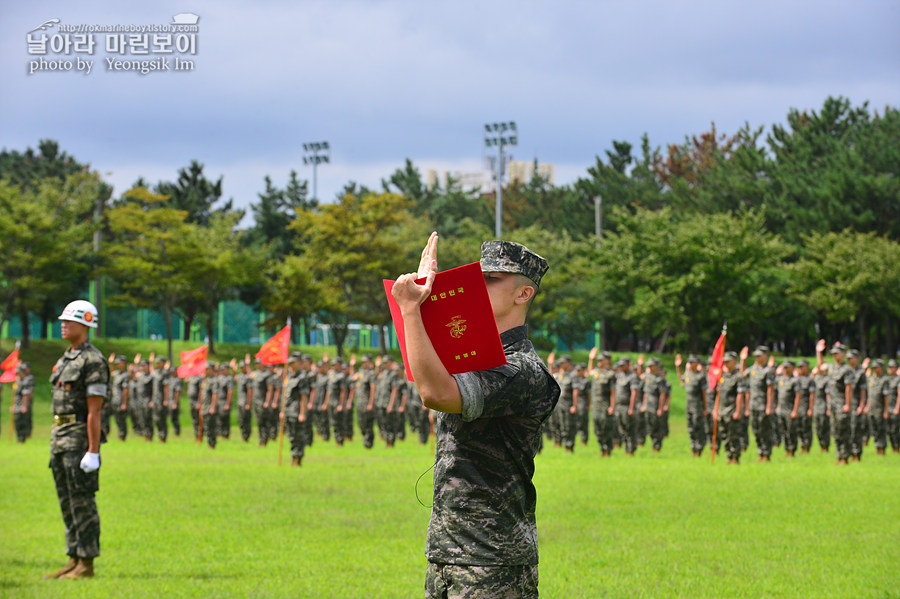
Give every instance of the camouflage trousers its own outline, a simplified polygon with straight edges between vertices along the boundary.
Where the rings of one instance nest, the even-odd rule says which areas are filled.
[[[851,453],[851,423],[852,417],[850,413],[843,413],[840,408],[832,410],[831,428],[835,443],[836,449],[836,458],[845,460],[849,458]]]
[[[18,410],[13,413],[13,423],[17,440],[22,443],[31,435],[32,427],[32,414],[29,410],[24,413]]]
[[[620,437],[625,449],[626,453],[633,453],[636,449],[636,441],[635,426],[637,418],[634,414],[630,415],[625,411],[616,411],[616,422]]]
[[[199,439],[199,411],[196,403],[191,403],[190,408],[190,413],[192,421],[193,430],[195,439]]]
[[[576,435],[576,415],[571,413],[569,405],[560,404],[556,409],[558,413],[559,439],[565,448],[573,448]]]
[[[877,414],[870,413],[867,415],[861,416],[863,417],[867,416],[869,428],[876,449],[885,449],[887,446],[887,423],[889,422],[882,417],[882,412],[879,410]]]
[[[419,442],[423,445],[427,443],[431,433],[431,424],[429,418],[429,410],[424,408],[420,411],[419,418],[419,422],[417,426]]]
[[[723,417],[719,419],[717,435],[722,437],[724,442],[726,456],[730,459],[740,460],[741,451],[741,419],[735,420],[730,417]]]
[[[331,435],[330,422],[327,410],[322,410],[318,400],[314,408],[313,416],[315,423],[315,427],[320,437],[325,441],[330,440]]]
[[[741,433],[741,444],[742,452],[746,451],[749,446],[750,438],[750,417],[746,415],[742,414],[740,421]]]
[[[894,450],[900,449],[900,415],[895,415],[891,412],[889,413],[888,428],[888,435],[891,445]]]
[[[239,404],[237,410],[237,419],[242,439],[247,441],[250,437],[252,432],[252,409],[246,409],[246,404],[243,406]]]
[[[767,457],[771,455],[774,438],[773,423],[774,418],[770,415],[766,415],[765,410],[751,409],[751,422],[756,442],[758,455],[762,457]]]
[[[426,570],[425,595],[427,599],[538,599],[538,565],[502,566],[485,566],[442,564],[434,563],[429,561]]]
[[[119,440],[125,440],[127,436],[127,410],[122,410],[120,405],[114,407],[113,416],[116,424]]]
[[[173,432],[176,436],[180,436],[181,431],[180,410],[180,402],[173,407],[170,406],[169,411],[169,416],[171,421]]]
[[[803,413],[796,420],[796,428],[797,440],[800,447],[807,450],[811,447],[813,438],[812,429],[812,419]]]
[[[637,446],[641,446],[645,445],[648,432],[647,419],[644,414],[639,412],[639,406],[636,406],[635,411],[636,411],[634,423],[634,432],[635,442]]]
[[[113,412],[110,402],[104,402],[101,409],[100,416],[100,421],[101,439],[107,439],[110,432],[110,422]]]
[[[857,407],[851,407],[850,417],[850,456],[861,457],[863,451],[864,443],[867,437],[868,423],[867,414],[856,414]]]
[[[608,413],[608,408],[601,405],[594,410],[593,420],[594,430],[601,451],[611,451],[613,443],[613,430],[615,426],[615,416]]]
[[[661,449],[665,435],[665,424],[662,415],[657,415],[657,409],[649,408],[643,415],[645,423],[645,428],[650,437],[653,449],[657,451]]]
[[[169,407],[155,404],[152,409],[153,421],[158,433],[159,439],[164,440],[167,438],[168,434]],[[153,429],[151,426],[150,431],[150,437],[153,433]]]
[[[692,452],[697,452],[702,451],[706,444],[707,435],[706,426],[706,419],[703,415],[702,409],[698,407],[691,407],[686,410],[686,420],[688,433]]]
[[[338,410],[338,405],[335,403],[329,403],[327,413],[329,424],[335,440],[338,444],[342,444],[345,437],[345,427],[343,423],[344,409]]]
[[[820,448],[827,450],[830,448],[831,440],[831,421],[829,416],[823,413],[821,414],[814,414],[815,432]]]
[[[576,436],[581,439],[582,444],[587,444],[589,433],[589,426],[590,416],[587,402],[583,400],[579,400],[578,408],[575,416],[576,428]]]
[[[784,443],[784,447],[787,452],[795,452],[797,448],[797,418],[791,418],[790,414],[785,415],[778,415],[779,428],[782,432],[782,436]]]
[[[219,415],[219,425],[218,434],[225,439],[230,439],[231,423],[231,408],[227,409],[223,409]]]
[[[215,448],[217,444],[217,439],[219,428],[219,413],[210,413],[208,408],[204,407],[203,410],[201,426],[206,437],[209,447]]]
[[[382,408],[376,407],[376,419],[378,424],[380,436],[388,443],[393,443],[396,437],[396,434],[394,412],[388,412],[386,408]]]
[[[372,448],[374,441],[375,407],[370,411],[366,410],[368,403],[361,403],[356,406],[357,423],[363,438],[363,443],[365,448]]]
[[[286,414],[284,423],[285,431],[289,439],[290,445],[291,456],[295,458],[302,458],[304,455],[304,451],[306,444],[306,428],[304,424],[298,421],[298,414]]]
[[[63,520],[65,526],[66,552],[70,557],[89,558],[100,556],[100,521],[94,494],[99,490],[99,470],[87,474],[80,469],[80,463],[85,451],[71,451],[51,455],[49,465],[53,475]]]

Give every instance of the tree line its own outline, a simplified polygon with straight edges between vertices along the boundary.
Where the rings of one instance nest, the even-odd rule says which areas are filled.
[[[725,321],[731,338],[742,344],[769,343],[789,354],[812,354],[816,338],[842,339],[868,353],[894,355],[900,335],[900,116],[894,106],[878,110],[829,96],[818,110],[790,109],[783,124],[753,128],[749,124],[730,135],[711,129],[665,148],[653,147],[645,134],[639,148],[617,140],[571,185],[557,186],[538,176],[504,185],[503,237],[522,242],[549,258],[551,266],[530,314],[538,346],[573,347],[597,331],[608,349],[709,351]],[[349,181],[333,202],[320,204],[309,197],[307,182],[292,171],[283,189],[266,177],[256,200],[249,205],[250,226],[242,226],[246,213],[223,197],[222,178],[210,180],[197,160],[179,171],[176,181],[137,182],[117,198],[97,173],[60,150],[55,141],[42,140],[36,150],[0,152],[0,207],[9,217],[0,222],[0,325],[13,316],[52,321],[67,298],[84,292],[89,277],[99,271],[112,282],[107,304],[160,309],[172,339],[172,316],[203,323],[211,339],[218,302],[235,298],[265,311],[271,329],[291,317],[294,323],[316,320],[330,325],[340,354],[351,322],[384,326],[391,320],[380,281],[412,269],[430,229],[441,232],[441,269],[478,260],[480,241],[493,237],[494,199],[451,178],[429,186],[410,159],[373,189]],[[597,197],[601,197],[603,230],[598,238],[593,214]]]

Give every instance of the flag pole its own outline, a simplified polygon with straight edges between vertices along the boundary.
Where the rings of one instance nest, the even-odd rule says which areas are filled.
[[[287,339],[283,353],[284,363],[282,377],[282,382],[280,404],[281,404],[279,413],[280,421],[279,449],[278,460],[278,466],[282,466],[282,460],[285,425],[285,387],[287,383],[288,361],[287,350],[290,344],[291,330],[291,318],[289,316],[286,325],[288,329]]]

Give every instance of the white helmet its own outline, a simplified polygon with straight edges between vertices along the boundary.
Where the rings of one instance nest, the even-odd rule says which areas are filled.
[[[97,328],[98,324],[98,310],[91,302],[84,300],[76,300],[69,303],[64,309],[58,320],[63,320],[77,322],[92,328]]]

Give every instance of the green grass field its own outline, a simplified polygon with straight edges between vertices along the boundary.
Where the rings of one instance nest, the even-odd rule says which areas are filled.
[[[63,529],[48,463],[49,406],[42,392],[37,400],[35,437],[23,446],[9,441],[8,385],[4,391],[0,448],[0,596],[17,598],[88,597],[259,597],[402,598],[423,596],[425,533],[430,512],[416,501],[415,481],[432,463],[431,449],[410,438],[393,449],[364,450],[358,437],[342,449],[317,439],[300,469],[277,465],[278,445],[262,448],[233,437],[213,451],[184,437],[163,445],[131,437],[125,444],[114,439],[102,449],[101,489],[97,496],[102,524],[102,555],[97,561],[97,578],[85,581],[43,581],[40,576],[64,563]],[[683,395],[676,386],[671,435],[660,455],[643,448],[634,459],[619,452],[602,461],[594,441],[570,455],[550,446],[537,459],[538,518],[541,558],[541,595],[550,598],[651,597],[740,598],[815,596],[860,599],[900,599],[900,456],[876,457],[870,446],[861,463],[836,468],[833,456],[816,452],[789,460],[778,450],[768,465],[748,459],[738,467],[691,457],[683,420]],[[419,485],[420,498],[430,504],[430,472]]]

